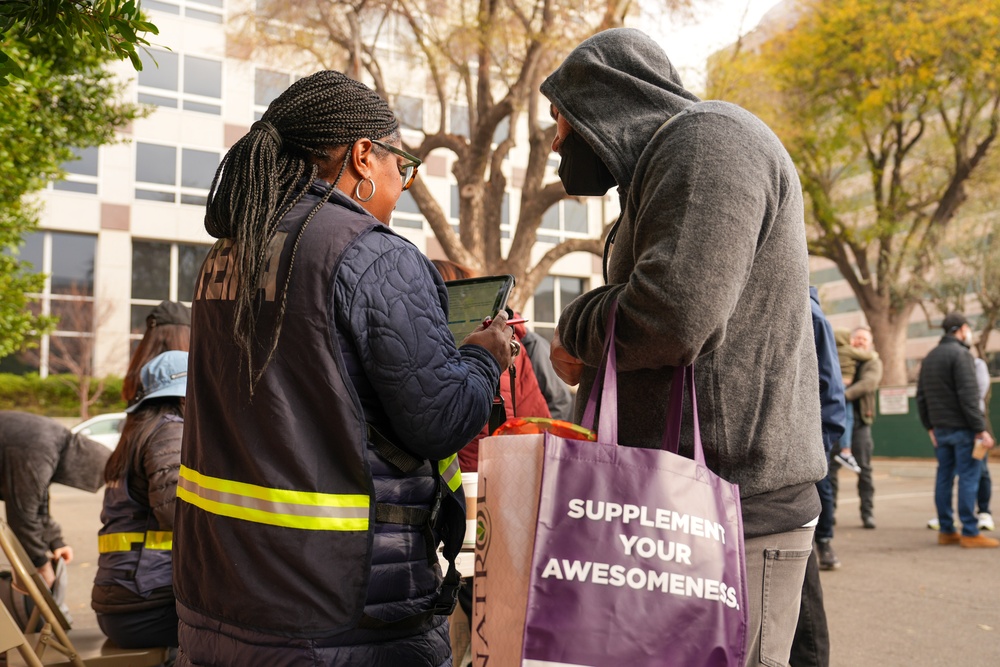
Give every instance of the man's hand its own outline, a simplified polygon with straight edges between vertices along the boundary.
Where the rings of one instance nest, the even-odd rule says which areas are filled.
[[[993,448],[996,444],[994,439],[991,434],[987,431],[983,431],[976,435],[976,439],[982,441],[987,449]]]
[[[56,559],[63,559],[68,565],[72,560],[74,555],[72,547],[68,546],[64,546],[58,548],[53,551],[53,557]]]
[[[47,560],[43,565],[37,568],[37,571],[42,578],[48,588],[51,589],[52,586],[55,580],[55,576],[54,569],[51,562]]]
[[[513,329],[506,324],[508,317],[506,312],[500,311],[492,320],[488,327],[481,324],[459,344],[475,344],[481,346],[488,350],[495,358],[503,371],[509,368],[513,362],[515,350],[519,351],[520,346],[511,345],[514,334]]]
[[[937,446],[936,436],[935,435],[933,429],[929,430],[928,429],[928,433],[933,446],[936,448]]]
[[[573,386],[579,384],[580,379],[584,365],[580,360],[570,355],[562,345],[556,330],[551,344],[550,355],[550,360],[557,375],[567,384]]]

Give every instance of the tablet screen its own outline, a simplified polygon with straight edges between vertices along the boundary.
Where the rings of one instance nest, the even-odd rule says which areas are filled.
[[[449,296],[449,318],[448,325],[458,345],[488,317],[492,317],[506,306],[507,299],[514,284],[513,276],[501,275],[445,282]]]

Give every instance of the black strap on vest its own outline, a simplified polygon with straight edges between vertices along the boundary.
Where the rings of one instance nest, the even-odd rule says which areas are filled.
[[[375,446],[375,448],[379,455],[403,473],[409,474],[417,470],[424,462],[399,448],[383,435],[371,424],[366,424],[368,438]]]
[[[425,542],[428,564],[432,566],[437,562],[436,540],[434,536],[433,529],[439,515],[445,491],[441,476],[435,468],[436,492],[431,510],[413,507],[376,502],[375,517],[376,522],[419,527]],[[455,562],[458,550],[444,549],[449,566],[438,595],[431,610],[390,622],[363,615],[359,627],[367,629],[389,629],[400,631],[419,628],[435,615],[449,615],[455,610],[462,581]],[[369,438],[379,455],[403,473],[411,473],[423,465],[424,461],[416,458],[399,448],[370,424],[366,424]]]
[[[377,522],[399,525],[410,525],[420,528],[424,538],[427,551],[428,564],[433,565],[437,560],[434,538],[432,528],[435,511],[430,511],[420,508],[382,503],[376,503],[375,518]],[[439,505],[439,500],[434,505]]]

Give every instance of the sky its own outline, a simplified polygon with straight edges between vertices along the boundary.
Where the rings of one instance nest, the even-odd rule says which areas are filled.
[[[686,87],[697,93],[704,91],[705,73],[705,63],[709,55],[720,48],[735,41],[739,35],[746,33],[756,26],[765,13],[780,0],[699,0],[695,8],[693,18],[688,20],[652,17],[643,21],[642,29],[658,40],[679,72]]]

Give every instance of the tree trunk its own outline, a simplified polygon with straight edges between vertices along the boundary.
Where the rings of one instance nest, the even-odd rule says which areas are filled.
[[[882,386],[902,386],[908,383],[906,364],[906,354],[907,332],[910,316],[914,307],[912,304],[903,307],[902,311],[894,312],[889,309],[879,313],[866,313],[867,318],[873,334],[874,345],[880,356],[883,363]]]
[[[80,417],[81,421],[89,419],[89,408],[91,403],[89,393],[90,377],[82,374],[77,379],[78,398],[80,405]]]

